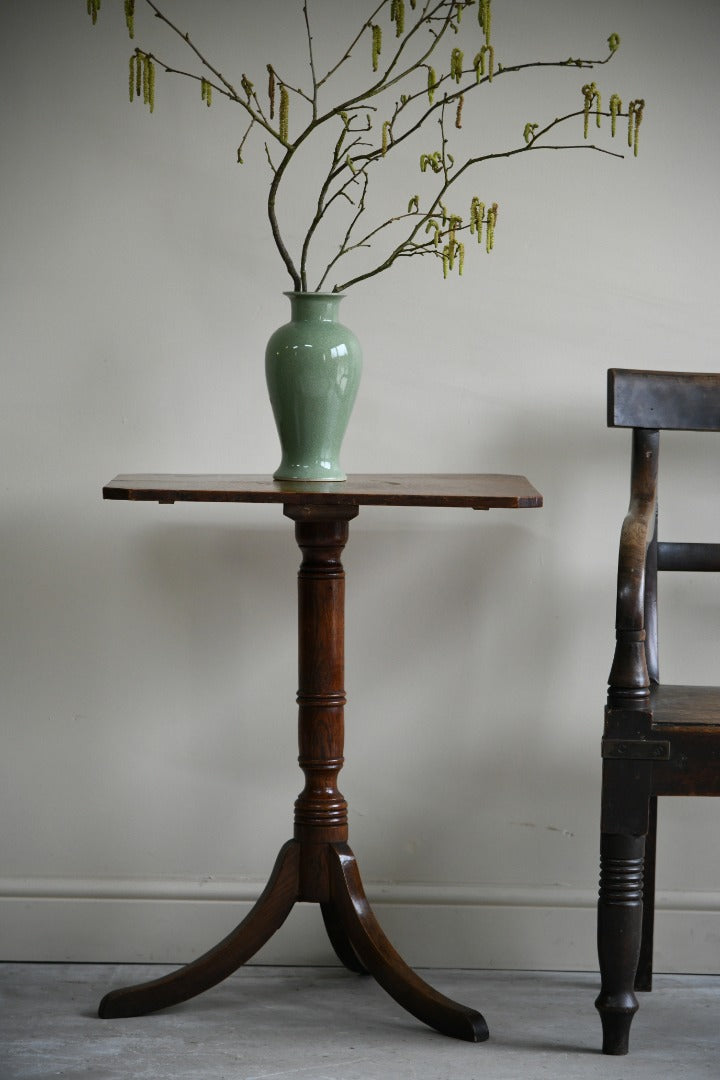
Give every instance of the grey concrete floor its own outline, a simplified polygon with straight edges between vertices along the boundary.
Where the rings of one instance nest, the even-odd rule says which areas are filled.
[[[442,1037],[404,1013],[370,978],[354,976],[340,968],[297,968],[247,967],[199,998],[153,1016],[100,1022],[94,1010],[107,989],[154,977],[172,969],[142,965],[0,964],[0,1080],[32,1080],[59,1077],[69,1080],[353,1080],[562,1080],[664,1080],[718,1077],[720,1041],[720,976],[657,976],[654,992],[644,996],[633,1026],[630,1055],[619,1059],[599,1054],[599,1024],[593,1005],[599,979],[594,974],[461,971],[439,970],[422,973],[439,990],[483,1012],[491,1029],[490,1041],[473,1045]]]

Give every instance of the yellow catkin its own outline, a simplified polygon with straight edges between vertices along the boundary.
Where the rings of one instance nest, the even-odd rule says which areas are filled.
[[[455,124],[456,128],[461,129],[462,127],[462,113],[464,102],[464,95],[460,95],[457,106],[456,113]]]
[[[134,53],[130,56],[129,65],[129,99],[131,103],[134,99],[136,78],[135,65],[136,57]]]
[[[459,241],[458,246],[458,255],[459,259],[458,270],[459,276],[462,276],[464,267],[465,251],[465,247],[463,243]]]
[[[438,247],[441,239],[441,232],[439,223],[432,217],[428,222],[425,229],[426,234],[432,230],[434,231],[433,242],[436,248]]]
[[[289,135],[289,94],[286,86],[281,83],[280,95],[279,118],[279,132],[280,138],[283,143],[287,143]]]
[[[451,77],[458,83],[461,81],[463,73],[463,63],[464,55],[462,50],[456,47],[452,50],[450,68]]]
[[[585,84],[582,88],[582,92],[584,96],[584,137],[588,138],[589,115],[594,100],[596,103],[597,125],[600,126],[601,115],[600,111],[601,107],[600,96],[596,83]]]
[[[478,243],[481,243],[482,233],[482,228],[484,220],[485,210],[485,204],[479,200],[477,196],[472,199],[470,211],[470,231],[471,235],[476,233]]]
[[[148,104],[150,113],[154,113],[155,91],[155,66],[150,56],[145,53],[144,60],[144,78],[146,81],[146,103]]]
[[[134,24],[135,4],[135,0],[125,0],[124,7],[126,25],[127,27],[130,39],[134,39]]]
[[[379,59],[382,47],[382,28],[376,24],[372,24],[372,65],[373,71],[378,71]]]
[[[437,151],[432,154],[422,154],[420,158],[420,168],[422,172],[426,172],[428,165],[434,173],[442,172],[443,164],[441,152]]]
[[[494,246],[494,236],[498,213],[498,204],[494,202],[487,212],[486,225],[486,250],[489,254]]]
[[[479,23],[484,33],[486,45],[490,45],[491,25],[491,0],[479,0],[478,15]]]
[[[611,134],[613,138],[616,133],[616,123],[618,114],[622,111],[622,102],[620,98],[617,94],[613,94],[610,99],[611,127]]]
[[[428,67],[428,96],[429,102],[432,106],[434,100],[434,96],[437,79],[435,70],[431,67]]]
[[[203,78],[201,80],[201,97],[208,107],[210,107],[212,103],[212,84],[207,80]]]
[[[628,109],[628,145],[633,148],[634,156],[637,156],[638,151],[639,128],[642,121],[644,107],[645,103],[644,99],[637,99],[630,102]]]
[[[382,128],[382,156],[386,155],[389,144],[390,136],[390,121],[384,121]]]
[[[404,0],[392,0],[390,17],[396,24],[396,37],[400,37],[404,32],[404,25],[405,15]]]
[[[487,72],[489,81],[492,82],[494,71],[494,50],[492,46],[484,45],[474,59],[473,64],[476,74],[476,78],[478,82],[486,73],[486,56],[488,59],[488,65]]]
[[[408,204],[408,213],[419,212],[419,195],[414,195],[410,200]]]
[[[93,25],[96,24],[98,15],[101,5],[101,0],[87,0],[87,13],[91,17]]]

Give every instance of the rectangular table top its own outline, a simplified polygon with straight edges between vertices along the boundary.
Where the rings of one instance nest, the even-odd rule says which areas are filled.
[[[175,501],[273,503],[288,505],[376,505],[450,507],[463,507],[475,509],[541,507],[543,502],[542,496],[524,476],[501,474],[352,474],[343,482],[311,482],[275,481],[268,475],[218,474],[120,474],[103,488],[104,499],[171,503]]]

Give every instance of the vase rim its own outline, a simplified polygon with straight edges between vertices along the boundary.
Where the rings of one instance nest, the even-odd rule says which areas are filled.
[[[301,297],[315,297],[323,299],[340,299],[344,298],[346,294],[341,292],[327,291],[303,290],[299,291],[293,290],[283,292],[284,295],[290,298]]]

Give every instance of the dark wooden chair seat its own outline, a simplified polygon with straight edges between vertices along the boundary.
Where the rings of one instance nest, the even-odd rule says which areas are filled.
[[[706,686],[654,685],[650,695],[652,714],[651,736],[669,742],[669,759],[654,761],[652,783],[653,795],[696,795],[713,796],[720,795],[720,689]],[[636,982],[638,989],[651,988],[652,958],[651,953],[647,958],[646,970]]]
[[[615,653],[609,680],[602,751],[603,756],[600,889],[598,907],[598,947],[602,984],[596,1004],[603,1024],[603,1052],[610,1054],[627,1054],[630,1025],[638,1007],[635,990],[651,990],[654,912],[657,800],[659,796],[720,796],[720,686],[664,685],[659,676],[657,633],[657,572],[720,571],[720,543],[665,542],[658,539],[658,464],[660,430],[720,431],[720,374],[644,371],[612,369],[608,373],[608,426],[632,428],[631,492],[629,510],[622,524],[619,548]]]
[[[651,689],[652,721],[653,730],[662,727],[676,727],[680,729],[691,724],[700,728],[707,727],[711,728],[720,725],[720,687],[655,684]]]

